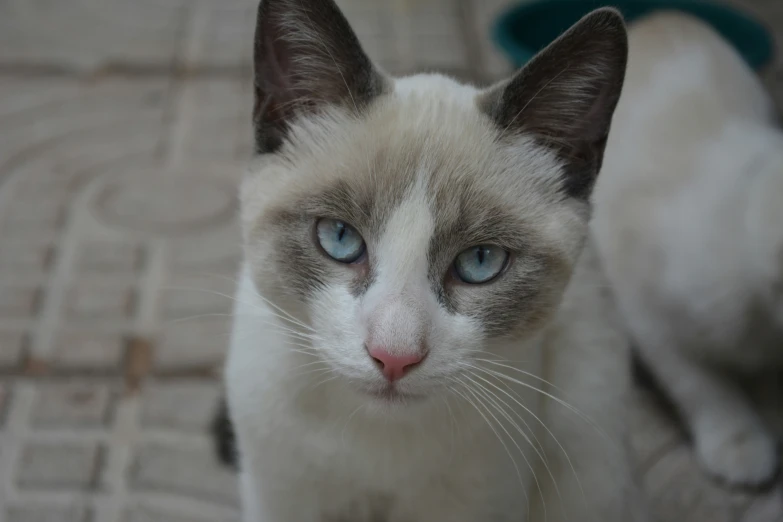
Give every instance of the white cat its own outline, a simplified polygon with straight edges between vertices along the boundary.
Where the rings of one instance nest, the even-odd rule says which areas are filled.
[[[237,437],[245,522],[474,522],[565,521],[628,522],[638,506],[624,444],[625,404],[628,388],[628,350],[614,323],[591,249],[584,249],[592,188],[624,74],[627,46],[624,22],[613,9],[591,13],[511,79],[483,91],[435,74],[393,79],[371,64],[333,0],[266,0],[260,5],[255,51],[255,119],[258,159],[241,190],[246,261],[238,291],[234,334],[226,371],[229,408]]]
[[[776,442],[729,372],[751,373],[783,361],[783,134],[776,125],[774,105],[751,70],[733,48],[708,26],[685,15],[665,13],[641,21],[630,29],[629,64],[623,94],[614,117],[602,173],[596,187],[593,229],[605,269],[618,299],[621,312],[637,343],[639,354],[677,406],[694,439],[696,453],[708,472],[729,483],[757,486],[772,479],[778,466]]]

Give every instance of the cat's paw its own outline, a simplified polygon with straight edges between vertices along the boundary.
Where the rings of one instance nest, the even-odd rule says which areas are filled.
[[[761,487],[770,483],[776,476],[779,466],[778,448],[774,439],[760,426],[733,426],[734,429],[720,429],[702,433],[696,437],[696,450],[703,467],[712,475],[729,485],[743,487]]]

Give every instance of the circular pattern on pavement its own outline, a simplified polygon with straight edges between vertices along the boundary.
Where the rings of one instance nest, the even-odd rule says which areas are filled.
[[[105,185],[99,192],[93,206],[97,218],[113,226],[152,234],[167,235],[198,231],[228,222],[234,217],[236,207],[234,191],[229,184],[212,179],[184,176],[164,178],[160,175],[140,175],[136,173],[130,173],[106,181]]]

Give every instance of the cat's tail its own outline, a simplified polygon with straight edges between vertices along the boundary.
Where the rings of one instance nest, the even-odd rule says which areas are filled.
[[[229,412],[227,401],[225,395],[221,395],[212,424],[212,432],[214,439],[214,446],[218,459],[225,465],[234,469],[238,469],[238,464],[235,435]]]

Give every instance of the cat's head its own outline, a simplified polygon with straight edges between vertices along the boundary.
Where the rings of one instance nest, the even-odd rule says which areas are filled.
[[[450,384],[472,361],[502,347],[520,346],[541,331],[553,317],[587,235],[590,194],[601,164],[610,122],[623,82],[627,52],[625,25],[617,12],[605,8],[588,15],[511,78],[483,91],[435,74],[392,79],[369,61],[348,23],[332,0],[263,0],[259,12],[255,48],[255,95],[254,118],[258,161],[242,188],[243,221],[248,264],[261,295],[305,320],[314,328],[313,350],[359,390],[385,397],[424,396]]]

